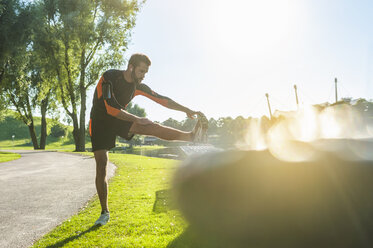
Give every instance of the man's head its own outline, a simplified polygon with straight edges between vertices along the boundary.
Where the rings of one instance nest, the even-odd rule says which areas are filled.
[[[143,79],[144,79],[145,75],[148,71],[150,64],[151,66],[151,62],[150,60],[146,55],[137,53],[132,55],[128,63],[127,71],[128,69],[131,73],[131,76],[134,81],[136,84],[140,84]]]

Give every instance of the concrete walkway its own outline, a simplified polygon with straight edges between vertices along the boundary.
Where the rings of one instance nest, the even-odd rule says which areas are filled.
[[[5,248],[28,247],[45,234],[75,213],[77,213],[96,192],[95,185],[95,163],[94,158],[85,157],[77,154],[71,154],[48,151],[41,151],[26,150],[22,151],[11,151],[21,154],[21,158],[17,160],[3,163],[0,164],[0,247]],[[115,166],[111,163],[108,169],[108,177],[114,176]],[[92,224],[96,221],[92,219]]]

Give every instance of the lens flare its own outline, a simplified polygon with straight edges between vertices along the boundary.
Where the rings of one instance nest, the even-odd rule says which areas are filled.
[[[268,133],[268,148],[272,155],[279,159],[284,161],[295,162],[301,162],[310,160],[314,155],[314,150],[311,146],[306,143],[302,142],[297,142],[299,141],[288,139],[291,137],[291,133],[289,129],[289,125],[283,121],[270,129]]]
[[[317,113],[315,108],[311,106],[307,106],[297,112],[295,118],[289,121],[290,133],[291,131],[292,137],[296,140],[302,141],[304,142],[308,142],[312,141],[316,139],[318,135],[318,118]]]
[[[265,135],[262,130],[261,120],[254,118],[250,123],[247,129],[247,132],[245,138],[246,145],[240,147],[246,150],[263,150],[267,148],[266,142],[265,139]]]
[[[329,107],[322,111],[320,115],[320,125],[322,138],[338,138],[336,139],[345,138],[354,139],[367,138],[368,136],[367,126],[361,115],[352,109],[352,107],[346,104],[340,104],[340,105]]]
[[[333,138],[339,138],[341,134],[341,129],[335,115],[334,109],[330,108],[326,108],[320,115],[320,125],[321,137],[324,138],[328,139]]]
[[[370,116],[360,111],[352,105],[342,103],[331,106],[307,106],[297,111],[284,112],[278,111],[271,120],[263,118],[261,119],[252,119],[248,124],[245,140],[245,144],[240,144],[238,147],[248,150],[259,150],[268,149],[276,157],[281,160],[298,162],[310,159],[314,154],[313,150],[333,152],[344,159],[352,159],[373,160],[373,124]]]

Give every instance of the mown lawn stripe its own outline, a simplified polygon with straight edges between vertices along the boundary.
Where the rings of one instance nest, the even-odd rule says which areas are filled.
[[[22,156],[21,155],[17,153],[7,152],[0,152],[0,163],[5,162],[6,162],[18,159]]]

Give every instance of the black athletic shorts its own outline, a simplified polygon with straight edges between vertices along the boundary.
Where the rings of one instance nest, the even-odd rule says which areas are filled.
[[[110,120],[106,119],[105,120],[95,119],[90,120],[89,128],[91,139],[92,147],[92,151],[102,150],[102,149],[106,150],[110,150],[110,149],[115,147],[116,136],[119,136],[127,140],[131,140],[135,134],[130,134],[129,131],[133,123],[134,122],[130,122],[121,120],[115,118]]]

